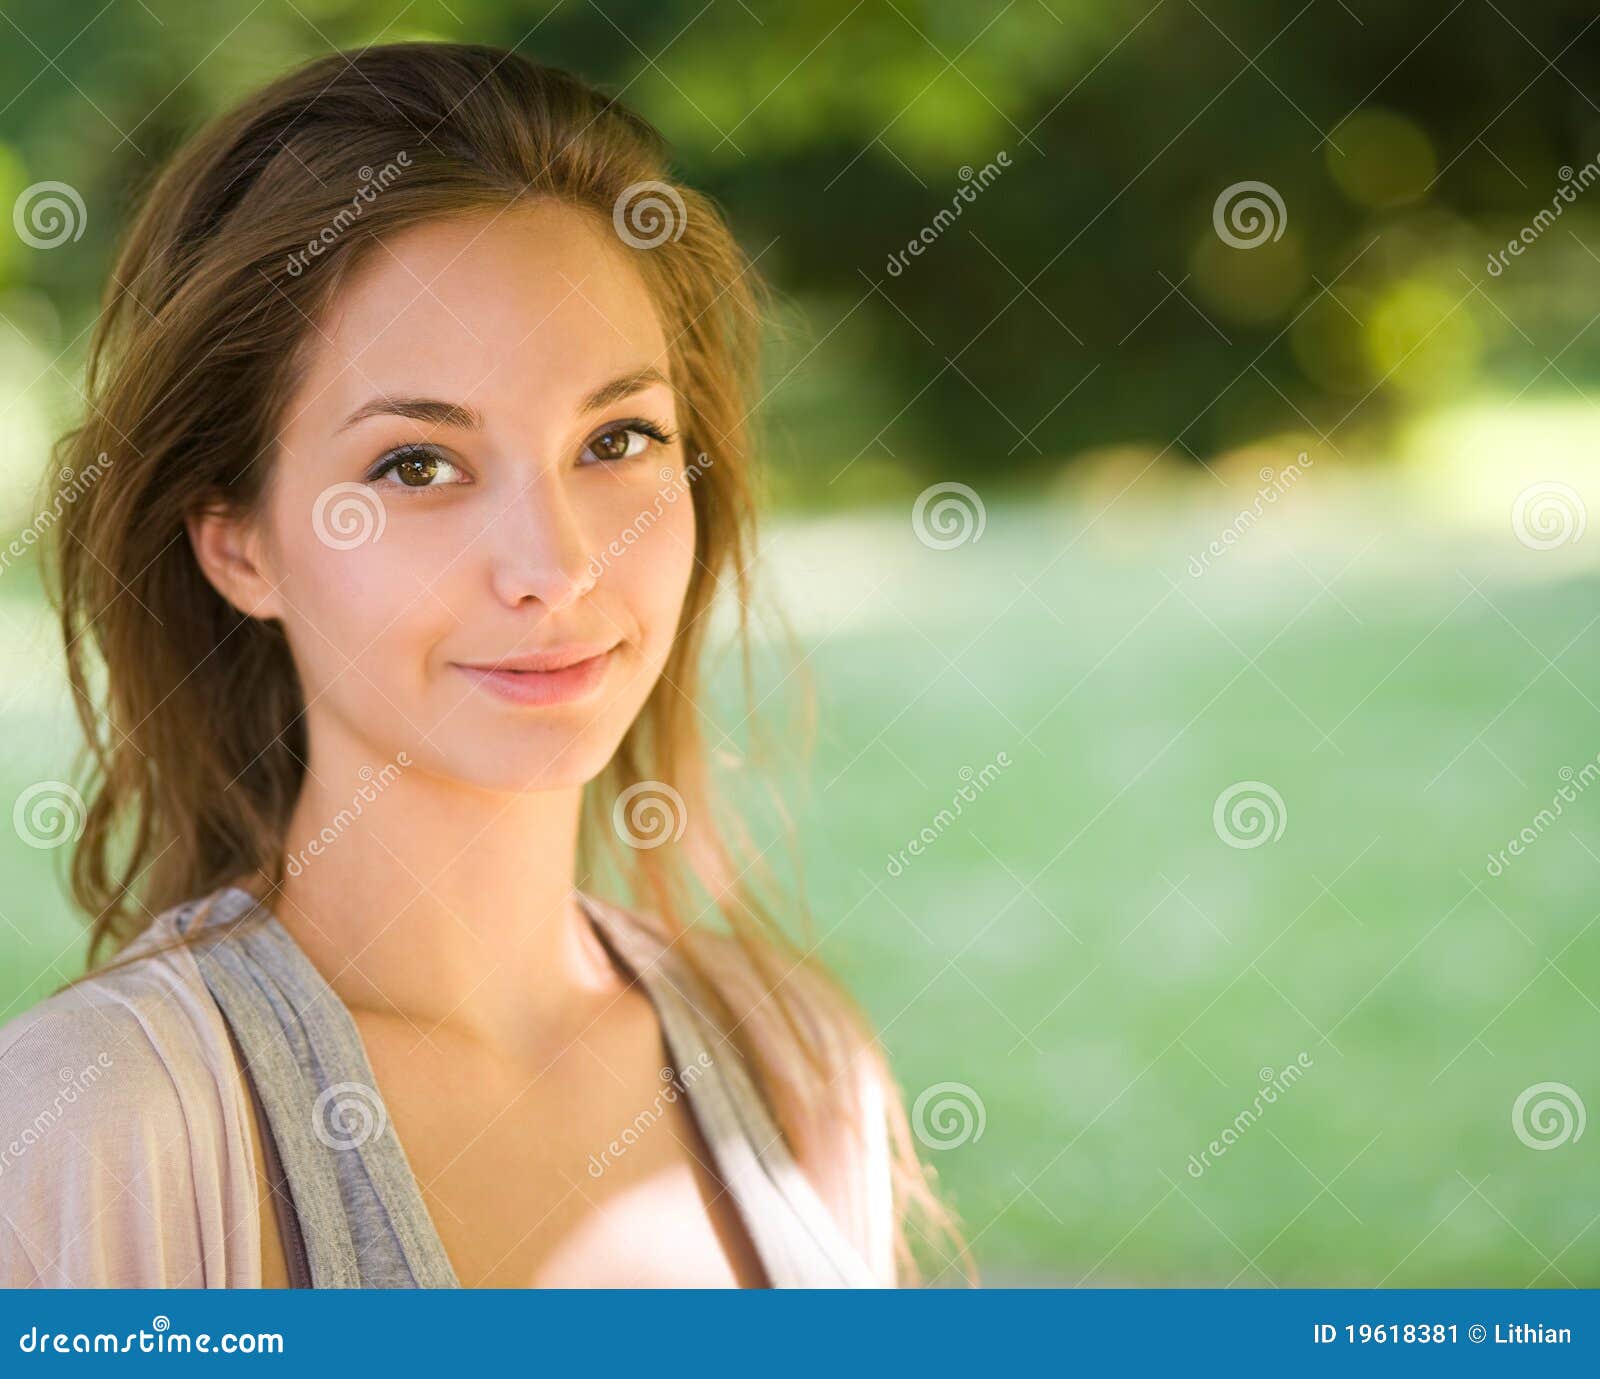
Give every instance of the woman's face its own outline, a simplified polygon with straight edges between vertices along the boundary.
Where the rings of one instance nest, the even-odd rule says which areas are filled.
[[[314,337],[303,384],[288,408],[256,540],[264,588],[253,613],[281,618],[303,682],[315,765],[319,732],[328,727],[378,761],[405,750],[414,764],[493,790],[581,785],[605,766],[660,675],[678,626],[694,558],[694,520],[663,333],[641,276],[605,230],[569,208],[543,203],[413,228],[376,249],[345,289]],[[505,662],[545,654],[603,658],[560,675],[504,667]]]

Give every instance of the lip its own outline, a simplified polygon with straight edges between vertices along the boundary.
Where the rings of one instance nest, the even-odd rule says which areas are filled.
[[[556,648],[486,664],[450,663],[458,670],[480,687],[502,699],[516,704],[542,706],[573,702],[589,695],[596,689],[608,669],[614,647],[572,647]]]

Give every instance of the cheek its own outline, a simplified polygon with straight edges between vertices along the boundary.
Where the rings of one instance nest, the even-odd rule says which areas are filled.
[[[422,524],[397,524],[394,514],[383,514],[380,501],[353,495],[343,512],[313,494],[293,507],[279,524],[284,615],[296,653],[317,683],[306,687],[311,694],[342,676],[359,691],[365,683],[350,665],[366,671],[391,659],[397,648],[417,646],[417,638],[441,619],[437,601],[430,591],[449,558],[450,545],[442,532],[428,532]]]
[[[478,542],[482,524],[466,509],[415,514],[367,496],[353,491],[344,506],[318,492],[289,494],[275,514],[275,558],[290,639],[310,697],[365,698],[379,685],[390,696],[427,692],[428,649],[447,643],[463,627],[499,623],[506,611],[493,602],[493,542]],[[695,563],[696,516],[689,491],[618,489],[591,491],[575,501],[590,554],[602,573],[589,595],[612,626],[635,630],[646,682],[659,673],[672,648]]]
[[[629,504],[625,520],[611,528],[622,535],[596,552],[595,557],[605,568],[600,587],[609,579],[613,596],[627,603],[643,633],[645,656],[658,665],[664,661],[675,637],[684,600],[694,566],[696,519],[690,495],[682,492],[670,502],[653,495],[649,507]]]

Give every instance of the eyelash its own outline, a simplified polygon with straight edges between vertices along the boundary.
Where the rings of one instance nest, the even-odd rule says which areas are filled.
[[[363,482],[376,483],[406,460],[419,457],[436,457],[458,469],[441,448],[427,443],[408,443],[384,453],[367,472]],[[585,450],[601,437],[622,432],[640,433],[661,445],[671,445],[677,438],[676,433],[664,426],[644,418],[631,418],[607,425],[593,433],[584,444]],[[398,482],[384,486],[418,493],[441,487],[449,487],[454,485],[407,485]],[[644,458],[643,453],[612,460],[594,460],[588,464],[614,465]]]

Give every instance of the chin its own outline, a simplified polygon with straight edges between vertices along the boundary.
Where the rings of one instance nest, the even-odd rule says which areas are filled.
[[[506,794],[540,790],[554,790],[583,786],[600,774],[610,761],[621,738],[617,734],[599,731],[599,725],[591,724],[565,734],[553,730],[529,731],[519,735],[507,730],[484,734],[471,743],[444,745],[436,768],[442,774],[483,790]]]

